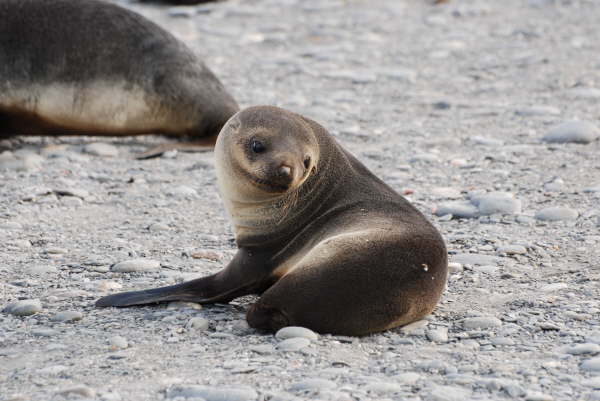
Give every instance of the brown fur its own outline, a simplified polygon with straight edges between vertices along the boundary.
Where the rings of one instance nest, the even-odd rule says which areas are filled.
[[[314,121],[281,109],[263,106],[242,110],[226,124],[218,139],[216,150],[218,175],[224,200],[232,215],[239,251],[227,267],[217,274],[175,286],[146,291],[117,294],[98,300],[97,306],[125,306],[179,299],[204,303],[225,302],[244,294],[261,294],[260,300],[248,310],[247,320],[250,326],[272,332],[289,325],[304,326],[321,333],[363,335],[410,323],[430,313],[438,302],[445,285],[447,274],[447,255],[445,245],[438,231],[405,199],[376,177],[361,163],[341,147],[327,131]],[[248,139],[259,135],[273,147],[258,155],[255,162],[244,163],[251,174],[256,174],[263,166],[281,159],[280,143],[288,143],[291,163],[304,157],[306,151],[301,145],[311,140],[316,165],[309,167],[309,172],[293,182],[287,192],[278,195],[262,193],[250,186],[240,187],[244,179],[232,173],[226,158],[242,156]],[[229,199],[250,196],[255,209],[249,209],[246,216],[236,217],[237,208],[244,204],[243,199],[233,202]],[[240,181],[229,185],[221,181],[232,179]]]

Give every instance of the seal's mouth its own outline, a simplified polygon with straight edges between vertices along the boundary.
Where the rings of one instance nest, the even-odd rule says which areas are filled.
[[[291,185],[286,185],[275,183],[271,181],[254,176],[248,173],[250,181],[258,187],[268,192],[275,193],[285,193],[290,189]]]

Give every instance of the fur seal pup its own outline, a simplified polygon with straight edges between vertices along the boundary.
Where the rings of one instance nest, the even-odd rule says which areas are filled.
[[[260,299],[248,309],[247,320],[251,327],[272,332],[289,325],[304,326],[321,333],[364,335],[406,324],[421,318],[432,311],[441,296],[447,277],[447,251],[441,235],[415,207],[374,175],[344,148],[321,126],[312,120],[279,108],[260,106],[243,110],[230,119],[219,134],[215,150],[217,178],[222,198],[231,217],[239,250],[227,267],[215,274],[173,286],[111,295],[98,300],[96,306],[126,306],[177,300],[205,303],[226,302],[245,294],[261,294]]]
[[[213,147],[222,125],[240,109],[218,79],[188,47],[162,28],[138,14],[113,4],[97,0],[1,0],[0,5],[0,137],[14,135],[135,135],[155,133],[188,139],[198,146]]]

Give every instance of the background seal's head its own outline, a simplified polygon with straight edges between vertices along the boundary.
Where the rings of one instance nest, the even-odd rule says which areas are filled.
[[[242,110],[229,119],[218,136],[215,151],[217,177],[221,194],[224,198],[236,202],[260,202],[279,197],[298,189],[316,167],[319,155],[318,142],[310,126],[300,116],[278,108],[266,106],[259,106]]]

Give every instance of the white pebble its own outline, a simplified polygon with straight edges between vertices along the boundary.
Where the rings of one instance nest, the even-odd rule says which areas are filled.
[[[114,272],[123,272],[121,273],[136,272],[149,271],[156,270],[160,269],[160,262],[158,261],[147,259],[134,259],[132,260],[124,261],[111,266],[110,270]]]
[[[448,268],[450,273],[458,273],[463,271],[464,269],[462,264],[461,263],[451,262],[449,263],[448,264]]]
[[[552,292],[565,289],[569,288],[567,283],[559,282],[560,283],[555,283],[549,284],[540,288],[541,293],[542,292]]]
[[[56,322],[71,322],[80,320],[83,318],[83,314],[81,312],[77,311],[65,311],[57,313],[49,320]]]
[[[465,329],[483,329],[499,327],[502,325],[502,321],[496,317],[490,316],[482,316],[469,318],[464,319],[462,323]]]
[[[208,320],[201,317],[193,317],[187,322],[186,327],[188,329],[193,329],[196,331],[206,331],[209,327],[209,322]]]
[[[293,326],[288,326],[290,327],[285,327],[279,330],[275,335],[275,337],[281,340],[292,338],[305,338],[312,341],[316,341],[319,337],[318,334],[309,329],[303,327]]]
[[[527,250],[524,246],[520,245],[508,245],[504,246],[498,247],[496,251],[501,254],[503,253],[506,254],[510,255],[519,254],[526,254]]]
[[[542,393],[540,392],[527,392],[526,396],[525,397],[525,401],[553,401],[554,399],[551,395]]]
[[[591,387],[594,389],[600,389],[600,376],[596,376],[582,381],[582,384],[587,387]]]
[[[436,386],[431,392],[428,399],[432,401],[464,401],[470,399],[471,392],[463,388],[456,387],[450,386]]]
[[[254,401],[258,398],[258,394],[253,388],[246,386],[225,386],[213,387],[201,385],[180,385],[168,390],[166,396],[167,399],[174,399],[188,398],[201,399],[205,401]]]
[[[29,300],[23,300],[12,303],[6,306],[3,310],[5,312],[17,316],[29,316],[37,313],[41,311],[42,307],[41,303],[39,299],[31,299]]]
[[[121,336],[114,336],[109,339],[109,343],[112,349],[123,349],[128,348],[129,345],[127,339]]]
[[[86,145],[83,150],[86,153],[97,156],[108,157],[114,157],[118,156],[119,152],[115,146],[105,143],[96,142],[98,143],[94,143]]]
[[[588,371],[596,372],[600,372],[600,357],[594,357],[596,358],[592,358],[585,361],[581,364],[581,369]]]
[[[541,210],[536,213],[534,217],[538,220],[545,221],[558,221],[573,220],[577,218],[579,214],[576,210],[566,207],[549,207]]]
[[[448,328],[446,327],[436,327],[438,328],[428,330],[426,334],[427,338],[431,341],[438,343],[446,343],[448,340]]]
[[[600,136],[600,131],[597,126],[596,126],[590,122],[584,121],[568,121],[557,126],[550,130],[542,139],[543,141],[551,143],[574,143],[587,144],[598,139]]]
[[[312,379],[307,379],[296,383],[291,386],[290,390],[299,392],[310,391],[315,391],[332,390],[338,387],[335,382],[324,379],[314,378]]]

